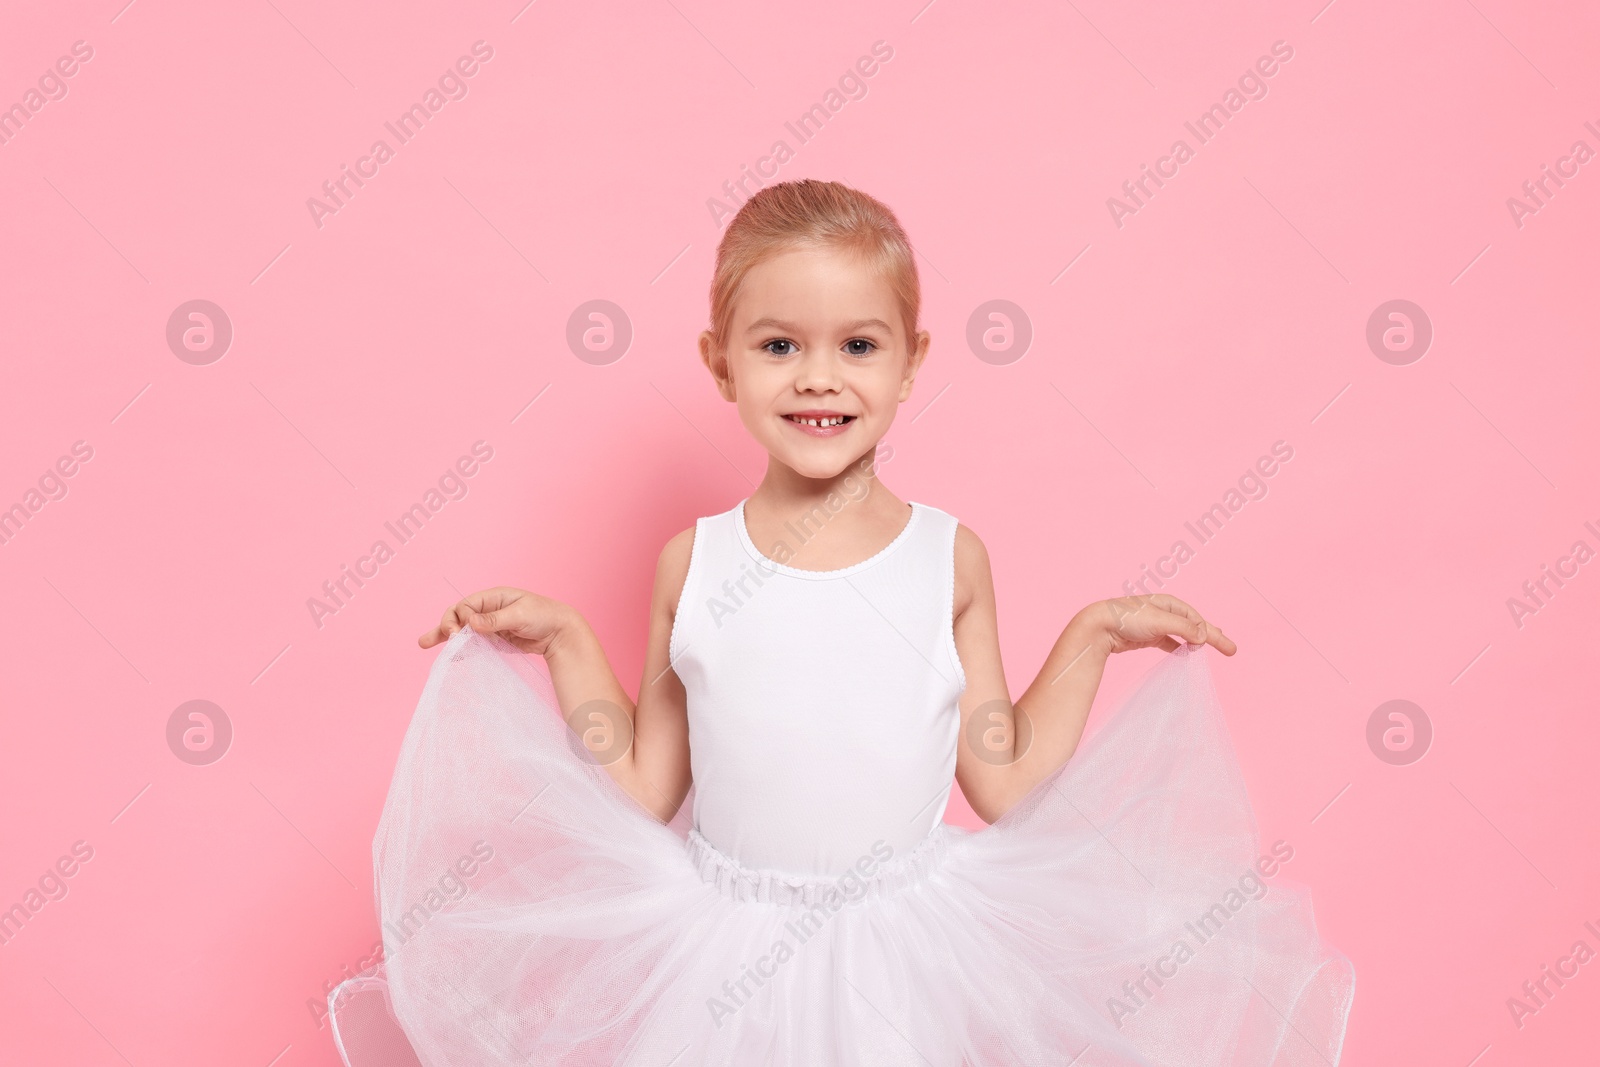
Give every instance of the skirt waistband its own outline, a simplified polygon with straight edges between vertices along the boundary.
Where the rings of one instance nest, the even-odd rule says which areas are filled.
[[[948,849],[949,831],[943,822],[936,824],[925,839],[907,853],[879,862],[873,857],[864,857],[856,866],[836,875],[793,875],[778,871],[746,867],[711,844],[696,828],[687,831],[686,852],[703,880],[714,885],[723,896],[740,901],[754,901],[811,908],[820,904],[833,907],[835,899],[847,903],[891,893],[923,881],[939,865]]]

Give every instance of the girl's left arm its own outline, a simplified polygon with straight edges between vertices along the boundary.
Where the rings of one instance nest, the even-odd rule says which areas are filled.
[[[996,606],[988,555],[980,539],[965,526],[958,526],[955,549],[956,581],[954,637],[968,683],[960,701],[961,720],[956,777],[972,809],[987,823],[995,821],[1070,758],[1079,742],[1108,658],[1116,652],[1149,647],[1176,650],[1179,638],[1192,644],[1208,643],[1230,657],[1237,651],[1235,644],[1187,603],[1162,593],[1090,603],[1068,622],[1034,681],[1016,703],[1011,702],[1000,656]]]

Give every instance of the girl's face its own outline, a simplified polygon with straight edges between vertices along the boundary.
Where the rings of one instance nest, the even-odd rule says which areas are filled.
[[[831,479],[877,446],[890,427],[899,403],[907,399],[930,342],[926,330],[907,338],[901,309],[886,279],[847,251],[824,246],[795,248],[766,260],[748,273],[732,314],[725,353],[715,352],[709,331],[700,336],[701,353],[725,400],[736,403],[742,423],[773,458],[806,478]]]

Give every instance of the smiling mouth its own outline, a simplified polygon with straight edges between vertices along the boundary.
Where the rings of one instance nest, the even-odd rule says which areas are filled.
[[[784,415],[783,418],[802,432],[815,436],[833,436],[844,432],[855,420],[857,416],[839,415],[814,416],[804,415]]]

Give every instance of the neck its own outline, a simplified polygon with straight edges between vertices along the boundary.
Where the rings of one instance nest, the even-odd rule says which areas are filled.
[[[870,554],[862,546],[879,546],[907,524],[907,504],[899,500],[876,476],[876,449],[869,449],[837,474],[824,478],[810,478],[771,458],[761,485],[751,494],[745,508],[746,526],[759,551],[777,559],[775,545],[782,540],[794,557],[785,561],[804,569],[825,570],[840,565],[837,558],[843,555],[848,563]]]
[[[749,499],[759,506],[782,513],[794,510],[805,510],[825,502],[830,496],[851,504],[868,504],[862,511],[870,511],[885,502],[884,497],[898,503],[878,479],[875,460],[876,448],[876,443],[837,474],[823,478],[808,477],[770,456],[765,477]]]

